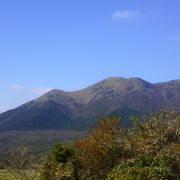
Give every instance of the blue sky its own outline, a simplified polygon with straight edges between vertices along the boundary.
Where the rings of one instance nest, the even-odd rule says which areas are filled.
[[[179,9],[180,5],[180,0],[84,0],[6,0],[0,2],[0,82],[1,86],[0,91],[0,112],[10,109],[39,96],[53,88],[57,88],[70,91],[82,88],[102,79],[113,76],[128,77],[139,77],[151,82],[156,82],[167,81],[173,79],[180,79],[180,13]]]

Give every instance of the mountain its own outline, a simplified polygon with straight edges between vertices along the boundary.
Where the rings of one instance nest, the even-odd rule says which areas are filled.
[[[164,108],[166,108],[180,112],[180,80],[175,80],[163,83],[152,84],[139,78],[120,78],[108,78],[82,90],[71,92],[67,92],[55,89],[50,91],[44,95],[19,107],[1,114],[0,115],[0,131],[25,130],[33,130],[56,129],[84,130],[92,127],[96,124],[98,117],[114,114],[123,116],[123,124],[126,125],[129,123],[128,118],[130,115],[143,116],[159,111]]]

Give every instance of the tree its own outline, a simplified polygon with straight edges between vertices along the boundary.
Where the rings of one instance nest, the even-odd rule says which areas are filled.
[[[121,180],[137,179],[141,180],[148,179],[146,180],[152,179],[156,180],[163,179],[178,179],[180,170],[180,155],[179,151],[180,123],[180,116],[173,112],[163,111],[142,120],[133,117],[134,127],[130,128],[119,128],[119,117],[110,117],[101,119],[98,124],[97,128],[93,129],[86,138],[76,141],[75,147],[75,151],[72,151],[63,145],[61,144],[55,144],[47,160],[44,164],[42,170],[42,175],[45,180],[74,179],[117,179]]]
[[[34,163],[34,159],[33,156],[29,155],[29,151],[27,147],[23,146],[20,146],[10,151],[7,162],[7,169],[12,175],[15,179],[20,180],[34,180],[37,178],[39,171],[39,167]]]
[[[126,155],[126,158],[122,159],[120,164],[109,173],[108,178],[111,179],[121,179],[125,180],[132,179],[153,179],[157,180],[162,179],[177,179],[180,175],[180,155],[178,147],[180,134],[180,116],[173,112],[165,111],[161,112],[151,116],[143,121],[139,121],[136,119],[134,119],[135,124],[134,128],[128,130],[126,136],[122,139],[123,143],[123,149]]]
[[[82,178],[87,178],[89,177],[97,179],[104,178],[109,170],[113,168],[116,163],[117,163],[119,156],[121,156],[121,149],[117,140],[117,137],[119,133],[118,122],[119,124],[119,118],[117,117],[110,117],[108,118],[104,118],[99,121],[98,126],[97,128],[92,130],[90,134],[87,138],[77,141],[76,146],[78,150],[79,154],[78,158],[80,162],[82,169]]]
[[[74,174],[73,165],[71,161],[72,158],[74,154],[72,150],[67,148],[66,146],[60,143],[55,143],[57,144],[54,144],[50,153],[47,159],[44,163],[41,169],[41,179],[47,180],[51,180],[68,179],[73,179]]]
[[[135,124],[134,128],[130,129],[128,129],[128,131],[123,141],[124,141],[124,147],[125,149],[130,151],[131,155],[136,154],[140,154],[144,153],[147,154],[151,154],[155,156],[157,152],[168,146],[172,143],[177,143],[180,133],[180,119],[179,115],[174,112],[170,112],[165,110],[159,113],[153,115],[143,120],[139,120],[132,118],[135,123]]]

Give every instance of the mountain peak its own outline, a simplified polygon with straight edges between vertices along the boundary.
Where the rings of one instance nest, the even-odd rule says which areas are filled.
[[[13,130],[26,130],[49,129],[68,129],[75,130],[89,128],[96,124],[98,117],[114,114],[124,116],[126,121],[130,115],[147,115],[151,113],[156,112],[164,108],[174,109],[180,112],[180,80],[171,81],[164,83],[152,84],[138,77],[132,78],[110,77],[79,91],[68,92],[56,89],[50,91],[44,95],[29,103],[24,104],[20,107],[8,112],[0,114],[0,130],[4,131]]]
[[[132,77],[128,78],[120,77],[110,77],[108,78],[107,78],[99,82],[107,81],[106,82],[110,81],[114,81],[119,82],[117,81],[121,82],[120,81],[132,82],[134,82],[132,81],[137,82],[145,83],[152,84],[138,77]]]

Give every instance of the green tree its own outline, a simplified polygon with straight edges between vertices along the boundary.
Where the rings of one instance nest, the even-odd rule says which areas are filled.
[[[71,161],[72,158],[74,154],[72,150],[67,148],[65,145],[59,143],[55,143],[57,144],[54,144],[50,153],[47,159],[43,165],[41,169],[41,179],[47,180],[51,180],[68,179],[73,179],[74,174],[73,165]]]
[[[166,111],[162,111],[162,112],[151,116],[143,121],[138,120],[133,118],[135,125],[133,129],[128,129],[125,136],[121,139],[123,142],[123,148],[124,154],[126,154],[117,167],[109,173],[108,179],[142,179],[178,179],[180,170],[180,163],[179,159],[180,155],[178,149],[179,145],[180,125],[180,116],[173,112]]]

